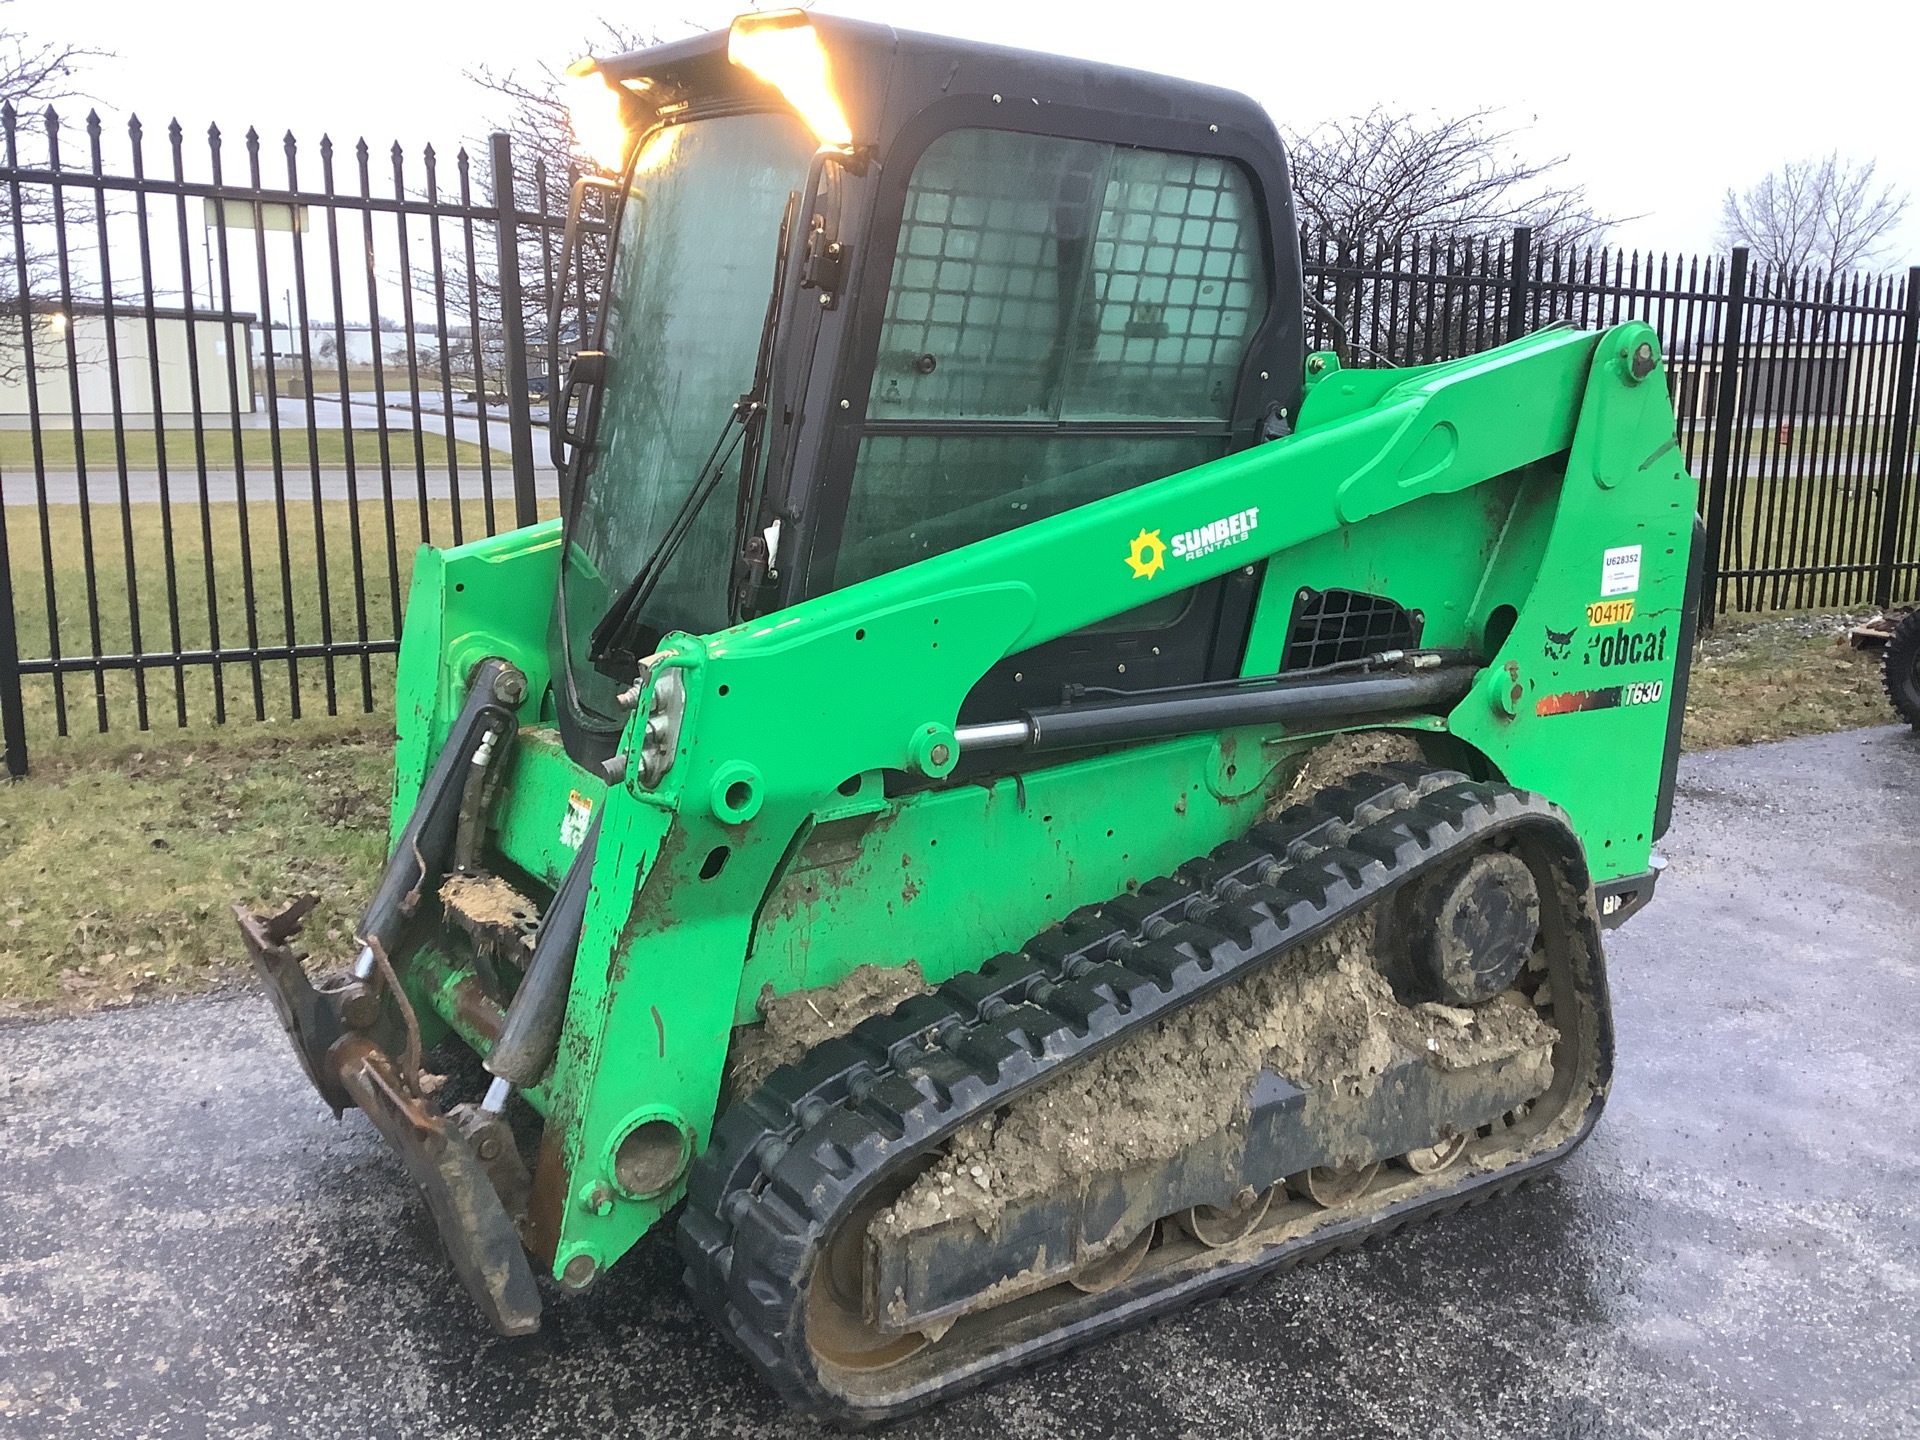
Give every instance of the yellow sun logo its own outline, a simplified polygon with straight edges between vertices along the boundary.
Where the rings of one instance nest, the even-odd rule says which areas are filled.
[[[1166,546],[1162,540],[1159,530],[1148,531],[1144,529],[1132,540],[1130,553],[1126,558],[1126,562],[1131,568],[1134,578],[1148,578],[1163,569]]]

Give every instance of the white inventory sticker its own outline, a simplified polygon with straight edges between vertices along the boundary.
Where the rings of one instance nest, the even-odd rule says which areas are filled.
[[[576,791],[571,791],[568,806],[562,817],[559,832],[559,842],[569,849],[577,851],[584,842],[589,829],[594,800]]]
[[[1605,549],[1603,556],[1600,594],[1604,597],[1632,594],[1638,590],[1642,550],[1640,545]]]

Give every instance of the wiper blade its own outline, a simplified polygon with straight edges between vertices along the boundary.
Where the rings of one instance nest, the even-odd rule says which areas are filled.
[[[786,284],[787,261],[802,193],[796,190],[789,192],[778,233],[771,290],[757,347],[754,377],[749,393],[764,409],[771,392],[773,355]],[[756,422],[743,431],[745,444],[736,495],[732,555],[741,556],[751,519],[755,482],[760,466],[765,413],[752,417]],[[729,617],[740,618],[730,598]]]
[[[738,484],[733,551],[737,554],[750,507],[753,476],[759,458],[758,436],[771,384],[771,359],[784,292],[786,261],[800,192],[790,191],[777,239],[773,283],[756,350],[755,371],[750,391],[738,400],[658,546],[597,623],[589,639],[588,661],[597,665],[607,660],[630,665],[637,657],[631,653],[632,629],[685,537],[718,486],[743,439],[748,441]]]
[[[693,523],[716,489],[753,416],[763,408],[762,403],[749,394],[737,401],[680,507],[653,553],[610,605],[589,636],[588,660],[596,664],[608,659],[631,661],[634,657],[628,652],[633,622],[652,595]]]

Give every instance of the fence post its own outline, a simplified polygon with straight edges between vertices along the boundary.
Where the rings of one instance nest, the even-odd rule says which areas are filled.
[[[1719,368],[1715,407],[1714,451],[1710,474],[1707,525],[1708,552],[1703,569],[1700,626],[1710,628],[1717,613],[1727,511],[1727,495],[1735,416],[1739,392],[1738,380],[1749,257],[1747,246],[1733,248],[1728,271],[1728,289],[1719,354]]]
[[[502,325],[507,406],[511,444],[516,526],[534,525],[538,518],[534,476],[526,342],[518,250],[518,225],[510,137],[498,130],[490,135],[491,178],[496,215],[497,266]]]
[[[1526,333],[1525,313],[1530,295],[1531,283],[1531,227],[1522,226],[1515,229],[1511,242],[1507,326],[1506,341],[1516,341]]]
[[[1916,370],[1916,350],[1920,348],[1920,266],[1910,267],[1906,283],[1904,323],[1900,343],[1893,424],[1883,496],[1883,507],[1875,595],[1875,603],[1883,609],[1892,604],[1899,522],[1903,508],[1910,450]]]
[[[10,558],[4,504],[0,504],[0,738],[6,773],[10,778],[18,779],[27,775],[28,761]]]

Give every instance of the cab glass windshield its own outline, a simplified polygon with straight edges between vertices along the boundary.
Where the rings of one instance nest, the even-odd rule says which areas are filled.
[[[785,112],[708,118],[655,131],[634,162],[619,219],[601,342],[609,358],[596,429],[572,494],[554,635],[556,676],[565,674],[574,717],[598,730],[618,723],[617,682],[589,662],[589,638],[599,620],[656,548],[727,425],[734,404],[752,385],[758,341],[772,287],[779,226],[790,194],[801,187],[817,145],[799,119]],[[642,646],[675,629],[704,634],[726,626],[740,447],[735,446],[730,469],[702,508],[637,619]]]

